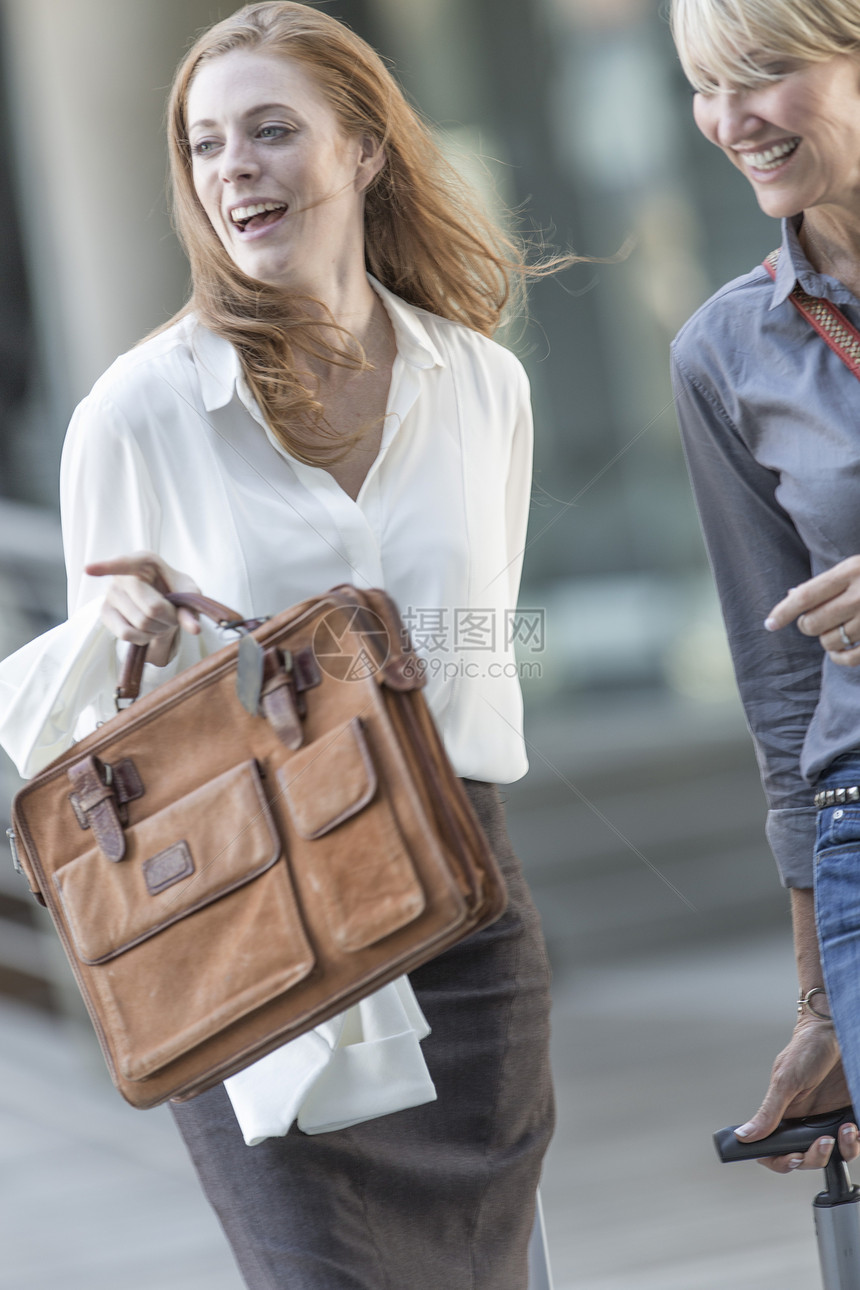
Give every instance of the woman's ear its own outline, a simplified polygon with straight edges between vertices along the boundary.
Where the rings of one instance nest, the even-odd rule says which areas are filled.
[[[360,136],[360,149],[355,183],[358,191],[365,192],[370,187],[374,180],[384,167],[387,160],[384,148],[381,143],[372,136],[368,134]]]

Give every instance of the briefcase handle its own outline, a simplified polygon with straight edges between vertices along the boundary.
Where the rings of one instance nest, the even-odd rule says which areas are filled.
[[[165,599],[178,608],[186,608],[197,614],[201,614],[209,618],[221,628],[235,630],[242,634],[252,631],[265,620],[260,618],[248,620],[230,608],[200,593],[176,591],[166,593]],[[116,691],[116,702],[123,700],[132,701],[138,697],[147,650],[147,645],[131,644],[128,649]]]

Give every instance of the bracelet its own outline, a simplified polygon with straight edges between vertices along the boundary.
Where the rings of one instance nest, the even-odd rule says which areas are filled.
[[[832,1023],[833,1019],[829,1012],[825,1014],[817,1010],[813,1003],[814,996],[821,995],[829,1008],[825,987],[813,987],[804,994],[800,993],[797,1002],[797,1013],[802,1016],[804,1008],[813,1016],[820,1020]]]

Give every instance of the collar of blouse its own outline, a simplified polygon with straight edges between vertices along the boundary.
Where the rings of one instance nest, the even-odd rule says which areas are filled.
[[[198,324],[194,328],[192,346],[200,381],[203,404],[208,412],[225,406],[233,397],[242,374],[238,353],[230,342]],[[369,274],[368,281],[380,297],[394,328],[398,356],[408,365],[421,370],[445,365],[441,352],[431,337],[423,320],[424,311],[408,304],[386,289]]]

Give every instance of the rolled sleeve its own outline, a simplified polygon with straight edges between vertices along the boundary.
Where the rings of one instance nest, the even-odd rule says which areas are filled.
[[[768,812],[766,827],[766,837],[777,864],[782,884],[787,887],[808,888],[813,887],[813,856],[816,834],[816,812],[813,807],[792,809],[775,809]]]

